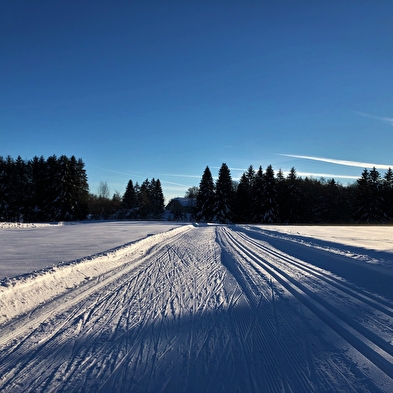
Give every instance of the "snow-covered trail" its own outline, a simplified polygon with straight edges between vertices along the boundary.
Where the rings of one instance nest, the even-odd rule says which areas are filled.
[[[291,254],[271,245],[268,237],[242,227],[189,225],[145,239],[120,252],[115,264],[108,264],[108,268],[47,300],[42,304],[0,325],[0,392],[233,392],[390,392],[393,386],[393,301],[362,289],[344,279]],[[37,286],[47,279],[45,275],[37,278]],[[82,271],[87,262],[82,261],[77,270]],[[345,264],[348,257],[340,256],[340,262]],[[370,279],[378,272],[370,271]]]

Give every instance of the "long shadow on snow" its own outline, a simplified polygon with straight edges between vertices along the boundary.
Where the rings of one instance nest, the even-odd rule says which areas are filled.
[[[264,241],[268,243],[275,248],[289,255],[311,264],[317,266],[333,273],[365,289],[393,300],[393,271],[379,267],[375,268],[366,263],[359,262],[348,256],[337,254],[324,250],[329,248],[345,250],[352,254],[366,256],[371,259],[388,260],[393,260],[393,255],[387,252],[371,250],[359,247],[349,246],[337,243],[296,235],[285,234],[275,231],[264,232],[263,230],[256,227],[252,230],[239,226],[234,225],[230,228],[235,231],[242,232],[251,238]],[[322,248],[320,249],[307,245],[311,243]],[[302,241],[307,244],[301,244]]]
[[[220,393],[260,391],[266,392],[289,391],[306,393],[314,391],[315,382],[307,377],[308,366],[303,355],[293,360],[277,346],[275,327],[270,324],[272,318],[264,318],[270,311],[262,308],[272,306],[259,304],[259,318],[256,307],[251,308],[244,304],[226,310],[218,309],[209,313],[198,313],[174,321],[166,320],[135,327],[129,330],[120,329],[111,336],[109,327],[98,335],[90,333],[82,337],[74,336],[61,343],[49,342],[23,353],[21,357],[12,354],[7,357],[0,353],[0,365],[6,363],[17,368],[16,378],[21,375],[29,381],[12,387],[8,382],[0,381],[0,390],[14,393],[53,390],[58,393],[81,392],[109,393],[122,392],[211,392]],[[304,343],[287,337],[291,344],[293,354],[303,354]],[[40,363],[33,376],[24,374],[37,359]],[[374,385],[371,391],[377,391]]]
[[[277,311],[288,309],[288,305],[277,299],[272,304],[269,285],[254,290],[241,271],[237,260],[222,248],[222,262],[232,274],[244,295],[231,302],[229,308],[223,308],[215,293],[211,294],[212,310],[208,312],[201,308],[182,312],[182,317],[169,318],[159,315],[151,323],[142,319],[129,330],[109,325],[99,332],[80,333],[57,343],[50,339],[47,344],[37,346],[17,357],[15,352],[6,358],[0,351],[0,365],[8,364],[15,367],[17,377],[33,363],[39,359],[38,375],[30,376],[30,384],[14,386],[13,393],[20,391],[29,392],[50,390],[54,388],[57,393],[80,392],[110,393],[121,392],[248,392],[275,392],[282,391],[303,392],[333,392],[338,386],[344,391],[352,391],[357,388],[367,391],[380,392],[355,366],[347,364],[359,382],[360,386],[349,386],[349,380],[340,373],[329,375],[327,358],[334,353],[343,362],[338,348],[328,348],[328,355],[322,350],[312,355],[307,343],[309,336],[315,334],[312,327],[303,325],[296,312],[277,316]],[[4,392],[10,391],[10,385],[3,379],[0,384]],[[79,318],[70,321],[70,330],[79,323]],[[331,378],[329,385],[326,378]]]

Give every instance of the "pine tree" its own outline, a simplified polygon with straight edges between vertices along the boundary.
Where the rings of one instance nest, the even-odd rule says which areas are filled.
[[[386,222],[387,217],[383,210],[384,205],[383,192],[383,184],[381,176],[374,166],[370,173],[371,189],[373,202],[372,207],[372,221],[379,222]]]
[[[361,178],[357,180],[356,205],[356,211],[355,216],[357,220],[370,223],[373,222],[381,222],[387,219],[382,209],[383,204],[382,189],[382,183],[380,175],[375,167],[370,171],[364,169]]]
[[[151,189],[151,185],[150,181],[146,178],[144,182],[141,184],[139,197],[140,217],[144,219],[149,217],[150,212],[151,214],[152,208]]]
[[[255,176],[253,185],[252,190],[252,221],[258,223],[263,221],[264,212],[264,208],[263,204],[264,200],[263,198],[264,188],[264,176],[263,171],[260,165],[259,168]]]
[[[2,156],[0,156],[0,220],[5,220],[6,212],[6,173],[7,169],[6,162]]]
[[[286,195],[285,196],[286,186],[285,178],[281,168],[279,168],[276,177],[277,200],[278,205],[280,214],[279,221],[284,223],[285,219],[283,219],[285,201]]]
[[[214,214],[215,193],[215,189],[211,172],[207,165],[201,179],[197,196],[196,201],[196,215],[197,221],[206,222],[212,221]]]
[[[74,209],[72,198],[73,189],[74,183],[73,185],[74,180],[71,173],[70,166],[69,158],[63,155],[58,159],[58,192],[57,199],[58,211],[57,215],[55,219],[63,221],[64,220],[73,220],[73,207]]]
[[[393,220],[393,172],[391,168],[389,168],[385,174],[383,180],[382,193],[383,191],[383,208],[384,212],[389,220]]]
[[[235,203],[235,217],[237,222],[249,222],[249,214],[251,198],[251,194],[250,189],[248,186],[248,181],[245,173],[244,172],[240,179],[238,187],[236,192]]]
[[[22,160],[21,156],[18,156],[14,164],[14,178],[13,182],[15,207],[15,221],[25,220],[28,215],[28,210],[31,203],[31,194],[29,188],[29,178],[28,167],[24,161]]]
[[[122,209],[129,211],[136,208],[137,206],[137,197],[135,189],[133,183],[134,182],[130,179],[127,184],[125,192],[123,196],[122,205]]]
[[[15,176],[15,161],[10,157],[12,156],[7,156],[2,165],[3,167],[2,171],[0,175],[0,182],[2,213],[2,218],[7,221],[16,221],[18,216],[17,210],[16,195],[15,185],[16,181]]]
[[[235,204],[235,217],[237,222],[250,222],[252,218],[252,190],[254,182],[255,174],[254,170],[252,165],[250,165],[247,171],[241,177],[236,191]]]
[[[300,184],[294,167],[292,167],[285,181],[286,187],[284,192],[285,196],[285,202],[281,205],[282,213],[282,218],[283,222],[295,223],[300,221],[301,214],[300,213],[300,207],[302,196],[302,192],[300,188]]]
[[[233,220],[233,213],[234,193],[232,184],[232,180],[231,176],[230,171],[226,163],[223,163],[219,171],[218,178],[216,184],[216,192],[215,215],[215,221],[222,223],[231,223]]]
[[[153,204],[152,202],[153,208],[153,217],[157,219],[161,217],[164,212],[165,205],[164,204],[164,197],[162,189],[160,180],[158,179],[153,183],[152,181],[152,196]]]
[[[279,221],[279,208],[277,198],[277,194],[276,183],[274,175],[274,170],[270,164],[266,169],[263,186],[263,201],[262,203],[264,212],[263,215],[263,222],[272,223]]]
[[[79,220],[87,219],[86,218],[88,214],[88,209],[89,189],[87,176],[84,163],[81,158],[75,160],[74,156],[71,157],[72,166],[74,164],[75,179],[76,185],[74,194],[75,214],[75,218]]]
[[[46,190],[45,186],[46,172],[47,165],[45,160],[43,156],[39,157],[35,156],[32,161],[31,165],[32,169],[31,179],[32,185],[32,199],[31,210],[29,220],[33,222],[45,221],[45,207],[44,202],[46,198]]]

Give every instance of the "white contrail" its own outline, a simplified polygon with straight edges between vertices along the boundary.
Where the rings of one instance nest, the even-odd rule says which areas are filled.
[[[321,162],[325,162],[335,164],[349,166],[353,167],[372,168],[374,167],[378,169],[384,169],[386,170],[390,168],[393,168],[393,165],[381,164],[361,162],[344,160],[334,159],[319,157],[307,156],[287,154],[279,154],[279,155],[288,157],[304,159],[312,160]]]
[[[326,179],[330,179],[334,178],[335,179],[339,178],[344,179],[357,179],[360,177],[358,176],[345,175],[327,174],[321,173],[303,172],[296,172],[296,175],[300,177],[307,177],[320,178],[322,177]],[[287,175],[290,172],[286,172]]]
[[[201,175],[197,175],[181,174],[177,174],[163,173],[165,174],[160,174],[160,176],[178,177],[189,178],[199,178],[199,179],[203,176]]]
[[[357,114],[361,116],[370,118],[378,120],[389,124],[392,126],[393,126],[393,118],[387,117],[383,117],[369,114],[361,112],[354,112]]]
[[[169,184],[182,187],[186,187],[188,188],[192,186],[188,185],[187,185],[179,183],[163,180],[160,179],[160,182],[163,184]]]

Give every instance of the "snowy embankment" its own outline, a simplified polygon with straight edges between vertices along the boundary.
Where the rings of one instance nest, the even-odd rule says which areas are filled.
[[[368,227],[367,244],[362,227],[302,227],[184,225],[108,251],[6,280],[0,288],[0,390],[5,392],[74,391],[119,392],[124,391],[253,392],[391,392],[393,388],[393,262],[391,227]],[[41,228],[37,227],[28,232],[15,230],[14,235],[33,236]],[[43,232],[52,233],[53,227],[42,228]]]
[[[40,270],[47,267],[55,266],[60,263],[84,258],[116,248],[123,245],[131,243],[144,238],[149,235],[167,231],[182,225],[175,222],[113,221],[86,221],[78,222],[41,223],[37,224],[21,223],[0,223],[0,280],[5,277],[13,277]]]
[[[102,252],[76,260],[61,263],[56,266],[48,267],[26,274],[12,278],[7,277],[0,280],[0,325],[16,316],[23,314],[56,297],[69,290],[76,288],[85,283],[103,275],[112,274],[118,268],[128,263],[131,258],[134,264],[136,259],[145,253],[152,245],[158,241],[164,241],[169,236],[173,236],[172,231],[155,235],[151,234],[146,238],[135,243],[133,242]],[[181,227],[173,230],[176,232],[182,231],[187,227]]]

